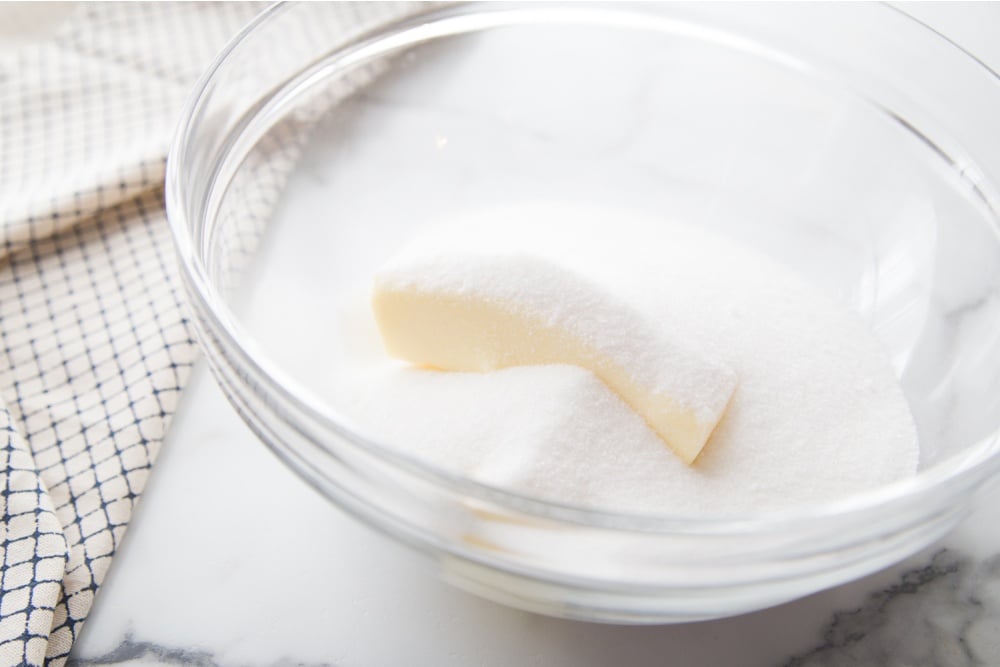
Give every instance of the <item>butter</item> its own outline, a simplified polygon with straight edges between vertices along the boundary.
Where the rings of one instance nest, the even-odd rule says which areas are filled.
[[[689,344],[672,339],[667,326],[647,321],[642,313],[578,275],[546,259],[522,254],[446,251],[442,253],[405,254],[392,260],[376,274],[372,307],[388,355],[421,366],[448,371],[485,372],[518,365],[571,364],[590,370],[642,417],[674,453],[688,465],[695,461],[723,416],[738,382],[734,370]]]

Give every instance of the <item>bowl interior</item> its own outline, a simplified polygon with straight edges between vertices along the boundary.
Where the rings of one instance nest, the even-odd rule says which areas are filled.
[[[629,10],[502,10],[489,17],[443,19],[431,30],[414,23],[347,53],[328,54],[282,85],[247,117],[207,196],[213,203],[201,249],[207,276],[248,347],[278,370],[285,386],[350,426],[339,379],[359,360],[380,354],[378,336],[363,311],[373,271],[405,242],[443,218],[515,202],[545,200],[633,210],[715,229],[780,261],[861,316],[888,351],[918,426],[923,470],[965,453],[996,433],[1000,419],[1000,248],[989,183],[958,155],[946,128],[917,123],[891,83],[860,87],[834,67],[720,27],[663,16],[638,20]]]

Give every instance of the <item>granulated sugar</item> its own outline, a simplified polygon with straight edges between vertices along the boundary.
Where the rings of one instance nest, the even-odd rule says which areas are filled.
[[[449,243],[408,258],[405,253],[376,274],[372,306],[386,350],[391,356],[418,365],[449,371],[486,372],[519,365],[574,364],[591,371],[644,419],[674,452],[689,464],[694,461],[723,414],[737,383],[735,371],[681,339],[671,338],[669,328],[649,319],[644,312],[571,270],[547,258],[532,255],[528,250],[473,249]],[[463,234],[455,233],[449,240],[458,240]]]
[[[722,238],[688,226],[620,214],[610,225],[604,212],[544,205],[483,213],[463,222],[460,233],[475,236],[493,248],[522,245],[590,278],[670,331],[671,337],[686,341],[727,364],[738,375],[738,385],[722,420],[694,466],[685,466],[620,398],[587,370],[565,365],[521,367],[481,374],[419,370],[387,359],[373,361],[345,380],[354,399],[346,411],[366,433],[434,464],[484,482],[539,497],[592,507],[644,513],[725,514],[776,509],[832,500],[914,474],[919,457],[912,417],[884,351],[856,316],[770,260]]]

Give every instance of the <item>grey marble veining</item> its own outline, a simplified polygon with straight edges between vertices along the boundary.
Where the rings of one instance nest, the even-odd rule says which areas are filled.
[[[118,646],[103,654],[87,658],[70,658],[68,665],[78,667],[87,667],[101,665],[112,665],[133,664],[139,661],[148,664],[171,665],[189,665],[195,667],[214,667],[218,664],[209,651],[193,649],[169,647],[149,641],[137,641],[127,633]]]
[[[868,595],[858,607],[835,611],[817,634],[823,639],[813,647],[796,653],[780,663],[781,667],[842,667],[850,665],[878,665],[882,667],[908,667],[916,665],[934,665],[942,667],[974,667],[1000,664],[1000,555],[979,560],[947,547],[936,552],[922,565],[901,571],[894,581]],[[170,645],[136,639],[131,632],[127,632],[117,645],[102,654],[73,659],[70,664],[76,667],[135,664],[188,665],[199,667],[221,667],[238,664],[265,667],[348,664],[328,661],[313,662],[296,659],[294,650],[289,650],[289,657],[251,662],[236,661],[217,654],[210,649]]]
[[[90,658],[71,659],[68,663],[69,667],[98,667],[104,665],[182,665],[190,667],[224,667],[227,663],[221,662],[211,651],[187,648],[170,647],[153,642],[136,641],[131,635],[126,635],[122,642],[112,650],[104,654]],[[335,662],[305,662],[289,658],[261,664],[262,667],[335,667]]]
[[[868,596],[862,605],[854,609],[837,611],[825,628],[822,643],[789,659],[782,667],[837,667],[845,665],[879,665],[883,667],[905,667],[913,665],[936,665],[942,667],[966,667],[1000,664],[1000,555],[979,562],[950,549],[937,552],[926,566],[904,572],[897,582]]]

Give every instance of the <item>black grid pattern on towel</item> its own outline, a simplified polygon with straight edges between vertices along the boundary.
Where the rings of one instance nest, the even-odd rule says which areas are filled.
[[[185,317],[163,205],[163,176],[166,150],[188,89],[220,47],[265,5],[261,3],[96,3],[83,3],[49,39],[0,57],[0,302],[0,554],[0,665],[64,665],[140,496],[197,352]],[[262,146],[261,162],[245,184],[247,209],[235,213],[244,223],[233,227],[234,257],[252,253],[285,176],[296,160],[298,145],[285,139],[310,126],[311,113],[282,125],[273,142]],[[302,40],[329,47],[376,22],[414,10],[396,3],[324,4],[323,19],[303,28]],[[350,92],[351,84],[326,100],[328,104]]]
[[[0,604],[0,635],[3,639],[0,649],[3,664],[21,664],[28,661],[27,656],[44,656],[57,600],[60,596],[66,560],[66,544],[61,525],[55,515],[45,487],[35,469],[31,453],[26,443],[11,422],[9,411],[0,408],[0,460],[6,471],[1,489],[3,538],[0,578],[3,594]]]
[[[20,428],[6,430],[12,450],[21,438],[29,442],[36,488],[47,493],[47,503],[35,502],[38,538],[50,534],[59,538],[34,544],[33,563],[44,565],[48,559],[62,559],[64,566],[33,575],[23,610],[14,611],[14,603],[7,612],[27,614],[27,632],[11,638],[0,635],[11,646],[0,649],[28,649],[19,642],[47,637],[49,658],[65,654],[75,639],[124,532],[196,353],[182,309],[170,239],[162,214],[162,192],[157,189],[10,255],[0,276],[0,342],[4,363],[0,370],[0,393],[6,406],[3,417]],[[47,612],[49,624],[30,621],[40,612]],[[18,617],[2,613],[0,623],[16,623]],[[5,569],[4,602],[12,598]],[[61,581],[61,591],[49,590],[51,581]],[[36,595],[35,587],[47,587]]]
[[[0,57],[0,323],[0,445],[4,466],[0,471],[0,665],[63,664],[88,613],[140,495],[196,352],[180,303],[172,246],[164,215],[162,186],[166,149],[191,84],[222,45],[264,6],[260,4],[95,3],[79,5],[50,38]]]

